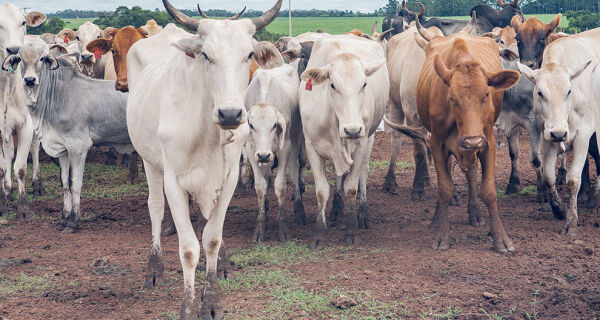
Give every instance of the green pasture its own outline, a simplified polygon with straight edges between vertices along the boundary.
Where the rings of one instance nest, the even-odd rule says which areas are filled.
[[[378,28],[381,33],[381,22],[384,17],[296,17],[292,19],[292,30],[294,36],[309,31],[315,31],[319,29],[332,34],[341,34],[353,29],[360,29],[367,32],[370,32],[373,22],[378,20]],[[277,17],[267,28],[268,32],[288,35],[288,19],[284,17]],[[88,20],[92,21],[96,18],[81,18],[79,19],[64,19],[69,28],[75,29]],[[535,16],[542,21],[547,23],[557,15],[553,14],[541,14]],[[464,20],[471,18],[467,16],[458,16],[456,17],[443,17],[446,18]],[[561,21],[560,27],[567,27],[568,23],[567,19],[563,17]],[[527,18],[532,15],[526,15]]]

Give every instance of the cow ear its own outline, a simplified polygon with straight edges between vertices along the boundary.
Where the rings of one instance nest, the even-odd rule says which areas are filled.
[[[66,36],[70,42],[76,40],[77,37],[75,33],[72,29],[68,29],[68,28],[60,31],[57,35],[61,40]]]
[[[531,69],[527,66],[519,62],[517,63],[520,73],[525,76],[531,81],[535,84],[537,80],[538,70],[533,70]]]
[[[519,58],[519,55],[517,54],[513,51],[509,49],[504,49],[500,51],[500,57],[507,61],[513,61]]]
[[[143,38],[147,38],[148,36],[148,31],[145,29],[141,27],[136,29],[140,34],[141,34]]]
[[[592,61],[590,60],[586,62],[579,65],[575,68],[573,69],[571,68],[569,69],[570,79],[573,80],[581,75],[585,70],[591,63]]]
[[[36,27],[42,24],[46,19],[46,15],[42,13],[34,11],[28,13],[25,17],[27,25],[31,26],[32,27]]]
[[[265,41],[261,41],[254,46],[254,53],[253,58],[256,63],[260,68],[265,69],[270,69],[282,66],[284,62],[281,54],[273,44],[269,42]]]
[[[328,80],[329,78],[329,70],[328,66],[326,66],[322,68],[314,68],[307,70],[302,74],[301,79],[305,81],[312,79],[312,83],[317,85],[322,83]]]
[[[99,54],[102,55],[106,54],[106,53],[112,49],[113,40],[109,40],[100,38],[101,39],[96,39],[90,42],[86,47],[86,48],[89,52],[93,52],[97,49]]]
[[[46,64],[48,70],[54,70],[58,68],[59,66],[59,64],[56,58],[50,55],[47,55],[43,57],[40,60]]]
[[[450,84],[450,81],[454,73],[452,70],[448,69],[446,65],[442,59],[438,54],[434,58],[434,68],[436,72],[438,75],[449,88]]]
[[[2,64],[2,70],[5,71],[13,72],[17,68],[19,63],[21,62],[21,57],[16,54],[15,54],[7,56]],[[9,71],[9,66],[13,70],[13,71]]]
[[[511,25],[514,30],[518,33],[520,28],[522,24],[521,18],[517,15],[515,15],[511,20]]]
[[[488,85],[493,87],[498,90],[507,90],[514,86],[514,85],[518,83],[520,76],[519,72],[511,70],[504,70],[491,75],[488,78]]]
[[[277,114],[277,134],[279,138],[279,150],[283,150],[284,145],[285,141],[286,127],[286,122],[283,116],[278,110],[273,107],[275,110]]]
[[[63,45],[59,44],[53,44],[49,46],[49,50],[57,49],[60,54],[67,54],[68,52],[66,48]]]
[[[560,24],[561,18],[561,13],[558,13],[556,17],[548,24],[546,26],[546,35],[548,35],[552,33],[558,26]]]
[[[379,70],[381,67],[385,65],[386,61],[385,59],[382,59],[379,61],[374,62],[369,65],[365,66],[365,73],[367,77],[369,77]]]
[[[369,40],[373,40],[373,38],[369,35],[365,33],[361,36],[364,38]]]
[[[199,55],[202,51],[203,43],[199,36],[195,36],[195,37],[183,39],[173,43],[171,45],[177,48],[182,51],[188,56],[194,59],[198,53]]]
[[[290,49],[281,53],[282,57],[290,63],[294,61],[299,58],[300,58],[301,52],[300,54],[300,50],[296,49]]]

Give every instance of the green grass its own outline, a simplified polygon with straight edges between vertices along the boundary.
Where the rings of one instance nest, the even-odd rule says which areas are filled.
[[[371,175],[377,172],[387,172],[388,168],[389,168],[390,162],[388,161],[369,160],[369,175]],[[416,165],[414,163],[404,162],[401,161],[396,163],[396,169],[401,171],[402,172],[408,168],[412,168]]]
[[[342,34],[356,28],[370,33],[374,21],[378,21],[378,32],[381,32],[381,24],[383,17],[292,17],[292,33],[294,36],[309,31],[315,31],[319,29],[332,34]],[[272,33],[288,35],[288,17],[278,17],[265,29]],[[78,19],[62,19],[67,23],[66,27],[75,29],[86,21],[93,21],[97,18],[82,18]],[[554,18],[557,14],[540,14],[535,16],[546,24]],[[562,17],[560,27],[566,28],[568,24],[567,18]],[[446,18],[464,20],[471,19],[467,16],[460,16],[456,17],[442,17]],[[527,18],[532,15],[526,15]]]
[[[22,272],[22,273],[12,278],[0,274],[0,296],[12,295],[19,294],[29,293],[30,294],[40,294],[54,286],[48,276],[29,276]]]
[[[497,194],[498,198],[504,198],[508,196],[529,195],[533,195],[533,196],[537,195],[537,188],[534,184],[530,186],[526,186],[520,189],[517,193],[508,195],[507,193],[506,195],[506,190],[503,188],[497,188]]]
[[[161,313],[161,318],[167,319],[170,320],[178,320],[179,318],[179,313],[174,311],[168,311],[170,312],[165,312]]]
[[[260,270],[256,269],[242,274],[236,274],[235,277],[222,280],[219,281],[219,284],[223,290],[230,291],[234,291],[242,289],[249,290],[254,290],[261,287],[270,287],[275,285],[288,287],[295,284],[293,275],[287,270]],[[204,271],[198,271],[200,279],[204,277]]]
[[[426,312],[422,314],[422,318],[427,319],[454,319],[458,317],[462,311],[461,309],[450,306],[448,306],[445,311],[439,311],[435,309],[430,308],[429,311]]]
[[[276,266],[288,266],[301,261],[317,261],[324,252],[330,251],[333,249],[326,249],[322,251],[317,251],[311,250],[304,244],[295,241],[291,241],[283,244],[265,244],[261,243],[248,248],[237,248],[229,250],[230,258],[238,268],[243,268],[251,266],[259,266],[263,265]]]

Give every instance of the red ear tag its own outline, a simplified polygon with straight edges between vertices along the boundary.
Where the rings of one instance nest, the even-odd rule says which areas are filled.
[[[306,84],[305,89],[305,90],[310,91],[312,91],[312,78],[309,78]]]
[[[66,44],[70,43],[69,42],[68,36],[65,36],[64,39],[64,43]]]
[[[101,55],[99,53],[99,49],[96,47],[94,51],[94,55],[96,60],[101,59]]]
[[[186,55],[194,59],[196,58],[195,54],[191,52],[185,52]]]

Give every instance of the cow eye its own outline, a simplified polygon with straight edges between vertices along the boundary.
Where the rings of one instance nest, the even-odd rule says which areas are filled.
[[[453,98],[449,98],[449,102],[452,104],[456,104],[456,102]]]
[[[540,98],[543,99],[544,99],[544,96],[542,92],[541,91],[537,91],[539,92],[537,93]]]
[[[253,57],[255,53],[253,52],[251,52],[248,56],[247,61],[250,61]]]
[[[330,85],[333,90],[336,90],[336,88],[332,82]]]
[[[500,44],[503,45],[506,43],[502,40],[500,40]]]
[[[78,35],[77,37],[76,35],[76,40],[80,41],[78,40],[80,40]]]
[[[254,130],[254,128],[252,124],[250,123],[249,122],[249,126],[251,130]]]
[[[203,52],[202,51],[202,55],[209,63],[213,63],[213,61]]]
[[[24,26],[26,23],[26,21],[23,21],[21,24],[21,26]]]
[[[365,82],[362,88],[365,89],[367,85],[367,83]]]
[[[274,130],[277,128],[277,124],[274,124],[273,128],[271,129]]]
[[[571,89],[570,89],[567,94],[567,96],[570,96],[571,94]]]
[[[489,98],[490,92],[488,91],[485,96],[486,99]]]

